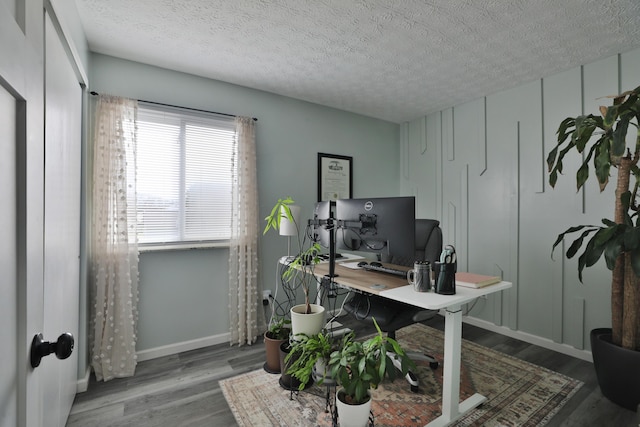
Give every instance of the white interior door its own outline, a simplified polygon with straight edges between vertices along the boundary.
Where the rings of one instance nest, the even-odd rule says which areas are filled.
[[[45,340],[55,341],[62,332],[70,332],[77,341],[79,320],[80,214],[82,90],[60,38],[48,14],[45,14],[45,155],[44,242],[44,322],[43,333]],[[68,359],[57,360],[53,355],[43,359],[41,367],[43,378],[43,410],[46,415],[48,426],[61,427],[65,425],[75,395],[77,378],[78,352],[74,351]]]
[[[0,342],[13,344],[7,346],[4,355],[0,372],[0,427],[12,427],[17,425],[18,397],[17,383],[18,379],[18,322],[17,307],[18,295],[17,291],[16,212],[16,100],[6,89],[0,86],[0,198],[4,202],[0,203],[0,302]]]
[[[0,427],[39,427],[43,425],[41,402],[42,389],[39,372],[32,370],[29,364],[29,353],[32,337],[42,329],[43,281],[43,166],[44,160],[43,45],[43,11],[35,1],[0,1],[0,326],[0,340],[4,347],[0,371]]]

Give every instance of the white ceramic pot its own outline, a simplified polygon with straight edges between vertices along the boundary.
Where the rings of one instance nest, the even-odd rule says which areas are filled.
[[[313,335],[319,333],[325,324],[325,309],[322,305],[310,304],[312,313],[306,314],[306,304],[300,304],[291,308],[291,326],[293,339],[295,339],[295,334],[304,333],[308,335]]]
[[[336,402],[338,414],[338,419],[340,427],[366,427],[369,422],[369,418],[372,400],[370,391],[367,391],[369,398],[368,402],[358,405],[351,405],[343,402],[341,398],[343,394],[343,390],[342,388],[338,390]]]

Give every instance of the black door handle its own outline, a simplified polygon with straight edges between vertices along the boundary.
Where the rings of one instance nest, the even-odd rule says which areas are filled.
[[[74,338],[72,334],[67,332],[60,335],[57,341],[52,343],[44,341],[42,333],[35,335],[32,341],[31,352],[30,357],[31,365],[34,369],[39,366],[42,358],[52,353],[55,353],[58,359],[66,359],[71,355],[74,345]]]

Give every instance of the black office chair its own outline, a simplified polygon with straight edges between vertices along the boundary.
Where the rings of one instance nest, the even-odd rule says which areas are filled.
[[[390,300],[379,296],[356,293],[344,305],[344,309],[358,320],[371,322],[371,318],[375,318],[382,331],[387,333],[389,337],[395,339],[395,334],[398,329],[416,323],[431,319],[437,314],[437,310],[428,310],[407,304]],[[408,259],[386,255],[379,256],[380,262],[413,267],[414,261],[428,261],[432,264],[439,259],[443,244],[442,231],[439,226],[439,221],[430,219],[416,219],[415,230],[416,234],[415,243],[415,259]],[[434,357],[419,353],[411,352],[410,357],[415,360],[427,360],[432,369],[437,369],[439,363]],[[408,373],[407,379],[411,386],[411,391],[417,391],[418,387],[417,377],[412,373]]]

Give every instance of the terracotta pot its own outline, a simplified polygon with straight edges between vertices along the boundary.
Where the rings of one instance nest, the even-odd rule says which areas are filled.
[[[591,331],[590,335],[593,360],[600,389],[603,395],[613,402],[629,410],[636,411],[640,402],[640,352],[626,349],[611,343],[611,328],[599,328]]]
[[[280,345],[283,343],[288,341],[288,338],[284,339],[273,339],[269,337],[270,333],[267,331],[264,335],[264,340],[266,356],[266,361],[263,367],[266,372],[276,374],[281,372],[280,363]]]

